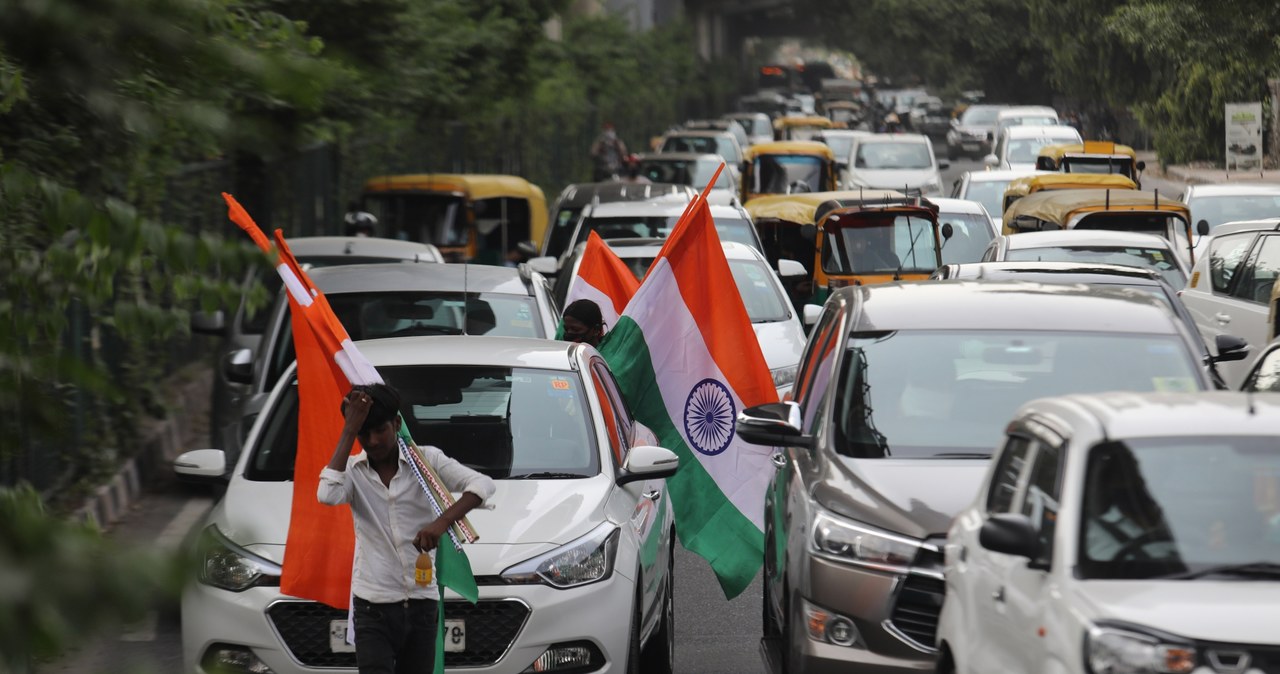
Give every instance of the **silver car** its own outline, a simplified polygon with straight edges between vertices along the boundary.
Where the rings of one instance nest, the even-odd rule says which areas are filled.
[[[1028,283],[940,281],[931,283],[897,283],[841,288],[828,299],[802,358],[790,400],[743,410],[736,432],[750,443],[785,447],[766,497],[763,610],[765,644],[772,658],[785,661],[787,673],[856,671],[871,674],[931,671],[936,650],[935,632],[943,598],[942,545],[953,517],[972,499],[1007,423],[1021,404],[1047,395],[1114,390],[1208,390],[1212,384],[1199,364],[1200,349],[1161,299],[1122,290]]]

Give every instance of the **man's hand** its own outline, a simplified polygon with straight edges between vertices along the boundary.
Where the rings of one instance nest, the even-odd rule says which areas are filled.
[[[442,518],[433,521],[420,530],[414,539],[414,545],[417,550],[424,552],[429,551],[435,548],[439,540],[446,535],[448,527],[447,521]]]
[[[347,394],[344,400],[346,404],[345,413],[345,427],[353,431],[358,431],[364,423],[372,405],[372,398],[365,392],[353,390]]]

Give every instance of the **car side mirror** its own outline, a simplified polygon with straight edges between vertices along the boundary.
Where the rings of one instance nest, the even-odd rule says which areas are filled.
[[[780,278],[789,278],[806,276],[808,273],[803,264],[797,261],[788,259],[780,259],[778,262],[778,273]]]
[[[532,257],[527,263],[529,269],[545,276],[554,276],[558,271],[558,264],[556,258],[550,256]]]
[[[997,156],[993,154],[988,154],[990,155],[985,156],[983,160],[984,165],[989,168],[994,168],[999,164],[999,160]]]
[[[1204,219],[1200,219],[1196,224],[1196,231],[1197,235],[1203,237],[1209,234],[1211,229],[1209,223]]]
[[[216,336],[226,336],[228,331],[226,323],[225,314],[222,310],[217,310],[213,312],[207,312],[201,311],[191,314],[190,321],[191,330],[195,333]]]
[[[1250,344],[1244,339],[1234,335],[1224,334],[1217,334],[1215,338],[1215,348],[1217,355],[1212,357],[1211,361],[1215,363],[1239,361],[1249,357]]]
[[[837,171],[842,172],[848,170],[849,166],[848,161],[837,161],[836,164]]]
[[[1039,536],[1031,522],[1025,515],[1013,513],[1000,513],[992,516],[984,523],[979,531],[979,543],[983,548],[995,552],[1034,560],[1040,554]]]
[[[648,445],[642,445],[631,448],[620,474],[614,482],[619,486],[634,482],[655,479],[664,479],[674,476],[679,467],[679,457],[673,452],[663,447]]]
[[[951,162],[947,159],[943,158],[938,160],[938,165],[940,170],[948,170],[951,166]]]
[[[1143,172],[1146,167],[1146,161],[1140,160],[1136,162],[1135,168],[1139,172]]]
[[[736,430],[738,437],[750,444],[769,446],[808,447],[812,446],[812,436],[805,436],[801,429],[801,416],[799,404],[791,400],[754,406],[742,410],[737,417]]]
[[[173,463],[173,468],[176,474],[182,479],[194,482],[207,483],[222,483],[226,481],[226,460],[225,453],[219,449],[199,449],[185,452],[177,457]]]
[[[223,363],[223,372],[226,379],[232,383],[247,384],[252,383],[253,363],[253,355],[251,350],[246,348],[240,348],[227,355]]]
[[[1036,162],[1036,169],[1042,171],[1055,171],[1056,169],[1053,159],[1049,157],[1037,157]]]
[[[952,224],[948,222],[943,224],[941,228],[941,234],[945,243],[945,241],[950,239],[954,234],[954,228]]]
[[[987,142],[993,142],[994,140],[994,133],[992,132],[987,132],[986,137]]]
[[[823,309],[822,305],[811,304],[807,304],[803,307],[802,316],[803,323],[807,327],[812,327],[817,323],[821,316]]]

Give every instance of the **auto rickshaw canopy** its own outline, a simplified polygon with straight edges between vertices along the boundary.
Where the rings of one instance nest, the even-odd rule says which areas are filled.
[[[817,208],[818,226],[822,236],[819,267],[831,287],[883,283],[898,280],[923,280],[941,264],[941,251],[945,236],[938,222],[939,206],[926,199],[898,194],[896,198],[861,198],[831,199]],[[850,243],[843,230],[855,230],[854,237],[873,237],[880,240],[887,258],[880,260],[890,264],[868,268],[849,247]],[[899,228],[898,219],[903,217],[918,218],[928,224],[928,241],[906,236]],[[916,244],[925,245],[927,261],[921,266]],[[911,267],[906,265],[907,255],[913,260]]]
[[[428,192],[453,194],[475,200],[498,198],[522,198],[541,204],[541,211],[546,212],[545,197],[541,188],[518,176],[491,174],[409,174],[372,177],[365,182],[364,189],[366,193],[387,192]]]
[[[834,201],[862,199],[877,201],[902,199],[906,197],[900,192],[888,190],[846,190],[836,191],[761,196],[748,201],[744,206],[755,222],[763,220],[776,220],[796,224],[817,224],[816,212],[821,205]]]
[[[1125,158],[1132,162],[1137,162],[1136,152],[1132,147],[1115,143],[1110,141],[1085,141],[1081,143],[1055,144],[1043,146],[1039,152],[1039,156],[1053,160],[1055,166],[1060,165],[1062,158],[1069,156],[1086,156],[1104,158],[1110,156],[1118,158]]]
[[[761,156],[772,155],[803,155],[820,157],[829,161],[835,161],[835,156],[830,147],[824,143],[816,141],[777,141],[754,145],[744,151],[744,161],[751,162]]]
[[[801,127],[831,128],[832,120],[824,116],[812,115],[803,115],[801,116],[786,116],[775,119],[773,123],[775,130],[780,130]]]
[[[1137,190],[1138,186],[1134,181],[1124,175],[1114,174],[1051,173],[1025,176],[1011,180],[1007,186],[1003,196],[1003,207],[1006,211],[1013,202],[1030,194],[1044,191],[1074,189],[1100,189]]]
[[[1036,192],[1015,201],[1003,215],[1007,228],[1020,218],[1032,218],[1044,222],[1054,224],[1063,229],[1072,227],[1078,219],[1089,214],[1103,212],[1141,212],[1164,213],[1190,223],[1190,210],[1185,204],[1171,199],[1160,199],[1157,193],[1128,189],[1069,189]]]

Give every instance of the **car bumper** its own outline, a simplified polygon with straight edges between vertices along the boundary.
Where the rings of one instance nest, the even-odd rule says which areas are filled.
[[[515,674],[525,670],[552,645],[571,641],[590,642],[603,654],[604,666],[594,671],[604,673],[625,671],[630,624],[630,611],[635,595],[634,581],[615,572],[608,580],[569,590],[557,590],[547,586],[480,586],[480,607],[486,607],[484,631],[468,626],[468,656],[472,655],[473,638],[477,649],[495,621],[508,625],[515,636],[497,640],[505,645],[493,662],[456,668],[451,661],[450,671],[464,671],[479,674]],[[202,585],[194,585],[185,592],[182,603],[183,672],[212,674],[200,666],[201,657],[212,647],[222,644],[246,648],[276,674],[354,674],[354,655],[337,656],[327,653],[329,620],[346,618],[346,612],[281,595],[276,588],[253,588],[237,594]],[[281,611],[281,607],[303,609],[311,616],[305,622]],[[495,607],[505,609],[499,620],[493,619]],[[446,620],[450,618],[449,604],[445,606]],[[304,648],[302,642],[319,648]],[[447,661],[460,656],[446,655]]]
[[[807,673],[848,672],[851,664],[857,665],[856,671],[868,674],[892,674],[933,670],[935,658],[932,636],[941,606],[942,581],[923,576],[896,574],[847,565],[813,557],[809,563],[809,586],[804,599],[812,604],[850,619],[859,633],[857,645],[847,647],[807,638],[797,645]],[[929,592],[920,593],[921,585],[927,585]]]

